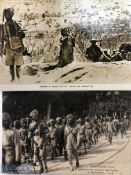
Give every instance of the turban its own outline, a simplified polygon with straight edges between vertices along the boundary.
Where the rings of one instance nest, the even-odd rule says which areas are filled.
[[[12,122],[12,120],[10,114],[6,112],[3,113],[3,118],[2,116],[3,120],[7,120],[11,122]]]
[[[31,117],[38,116],[38,110],[34,109],[30,114]]]
[[[6,13],[10,13],[12,17],[14,14],[14,9],[12,8],[6,8],[8,9],[4,9],[4,15]]]

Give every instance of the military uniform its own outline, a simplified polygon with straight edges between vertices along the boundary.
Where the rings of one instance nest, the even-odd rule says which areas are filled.
[[[58,142],[59,146],[58,144],[59,150],[59,155],[61,156],[64,149],[65,144],[64,141],[64,126],[62,124],[62,119],[59,117],[57,117],[56,120],[56,126],[58,134]]]
[[[80,156],[81,154],[81,148],[82,144],[84,144],[85,152],[86,154],[86,143],[85,130],[85,125],[82,125],[82,119],[79,119],[75,122],[77,122],[77,142],[79,153]]]
[[[34,133],[34,161],[35,163],[38,158],[38,160],[40,165],[40,169],[39,173],[42,173],[44,171],[46,174],[47,170],[47,164],[46,160],[47,156],[46,145],[46,137],[42,136],[44,137],[40,136],[41,135],[40,131],[41,133],[40,129],[36,129]]]
[[[93,128],[88,118],[85,118],[85,131],[86,139],[88,146],[88,148],[90,148],[93,142],[92,138]]]
[[[72,160],[73,156],[74,156],[76,160],[76,167],[79,167],[79,161],[77,149],[78,149],[77,140],[77,131],[76,127],[72,126],[74,125],[70,123],[72,123],[74,119],[73,120],[73,115],[68,115],[67,117],[67,121],[68,121],[66,126],[65,129],[66,146],[66,148],[68,156],[69,163],[71,170],[74,170],[73,163],[73,158]]]
[[[22,32],[21,28],[16,22],[12,20],[12,18],[14,14],[14,10],[11,8],[7,8],[9,9],[4,9],[4,11],[3,13],[6,20],[5,24],[3,26],[3,37],[5,42],[6,54],[6,65],[8,65],[10,67],[11,81],[14,81],[15,79],[14,65],[16,65],[16,75],[19,80],[20,77],[20,68],[23,63],[24,63],[23,58],[23,50],[24,46],[23,45],[22,40],[25,36],[24,32]]]
[[[58,156],[57,151],[58,147],[59,149],[58,145],[59,141],[58,142],[59,135],[58,134],[58,130],[55,126],[55,122],[52,118],[50,121],[50,124],[49,131],[48,135],[50,139],[52,148],[51,159],[51,160],[55,159],[53,158]]]
[[[7,130],[4,126],[3,128],[2,137],[2,159],[3,165],[11,165],[17,163],[15,162],[20,162],[21,158],[21,151],[20,140],[19,135],[17,130],[13,129],[10,126]],[[6,119],[7,120],[10,122],[11,125],[11,118],[9,114],[7,113],[3,113],[3,126]]]
[[[60,40],[60,58],[59,62],[60,66],[64,66],[70,63],[74,60],[73,55],[73,47],[75,46],[74,42],[75,43],[73,38],[68,32],[66,28],[65,28],[61,30],[61,34],[62,36]]]

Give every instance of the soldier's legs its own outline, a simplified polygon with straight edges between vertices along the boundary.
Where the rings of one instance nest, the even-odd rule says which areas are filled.
[[[9,68],[10,69],[11,81],[12,83],[15,79],[15,76],[14,65],[10,65]]]
[[[10,147],[6,147],[5,149],[4,147],[4,155],[3,160],[5,165],[10,165],[14,164],[15,158],[15,152],[14,148]]]
[[[44,173],[47,173],[48,169],[47,164],[47,159],[46,161],[47,157],[47,153],[46,146],[45,147],[44,145],[43,150],[40,151],[40,153],[42,156],[42,160],[44,171]]]
[[[68,154],[68,156],[69,164],[72,171],[74,169],[73,164],[73,151],[72,150],[68,150],[67,152]]]
[[[20,65],[16,65],[16,75],[19,80],[20,78],[21,66]]]
[[[79,161],[78,154],[77,150],[73,150],[73,154],[76,160],[76,167],[79,167]]]

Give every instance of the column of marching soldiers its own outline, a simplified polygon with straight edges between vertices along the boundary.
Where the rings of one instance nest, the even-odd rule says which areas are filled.
[[[61,155],[65,161],[68,160],[71,171],[80,166],[79,161],[79,156],[88,153],[92,146],[98,143],[100,137],[105,136],[105,139],[112,145],[112,137],[117,136],[120,132],[122,139],[126,133],[128,129],[130,124],[130,120],[128,116],[125,115],[117,117],[116,113],[111,116],[109,115],[103,116],[105,117],[93,115],[93,116],[88,115],[87,117],[79,118],[75,118],[74,114],[69,114],[63,119],[62,117],[58,117],[55,119],[51,119],[45,122],[39,120],[39,112],[35,109],[30,113],[30,117],[23,118],[19,120],[13,122],[10,114],[5,112],[3,115],[3,129],[2,138],[3,136],[2,145],[3,161],[3,165],[10,165],[17,164],[17,165],[25,163],[31,163],[34,167],[39,164],[39,169],[38,173],[47,172],[48,170],[47,163],[51,160],[59,159]],[[76,163],[74,167],[73,161],[73,157],[76,159]]]

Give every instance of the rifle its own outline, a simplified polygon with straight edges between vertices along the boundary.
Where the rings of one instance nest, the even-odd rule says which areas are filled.
[[[3,52],[4,44],[3,31],[3,24],[0,24],[0,56],[3,57]]]

